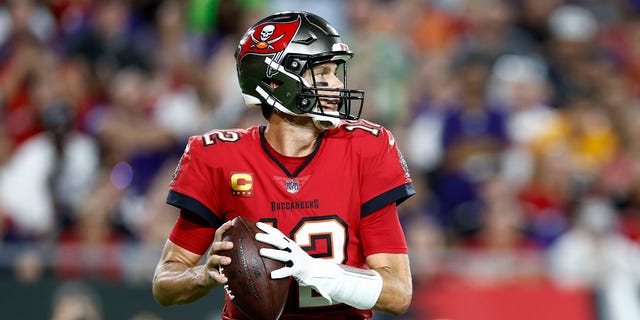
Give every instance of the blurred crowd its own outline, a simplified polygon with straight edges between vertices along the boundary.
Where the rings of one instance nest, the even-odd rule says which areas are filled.
[[[243,127],[264,122],[258,112],[245,108],[238,88],[233,55],[239,39],[249,26],[267,13],[289,9],[304,9],[320,14],[337,27],[356,55],[349,65],[349,87],[366,90],[364,118],[391,128],[410,166],[417,194],[399,208],[410,248],[412,267],[417,287],[455,281],[479,284],[552,281],[562,286],[591,288],[602,294],[603,319],[640,319],[640,84],[640,1],[628,0],[402,0],[295,1],[291,0],[6,0],[0,3],[0,267],[25,281],[35,281],[45,273],[64,279],[96,278],[111,281],[147,281],[178,212],[164,203],[169,180],[188,137],[215,128]]]
[[[232,1],[56,1],[10,0],[0,6],[0,102],[2,115],[0,125],[0,159],[2,167],[0,177],[0,238],[4,244],[17,244],[12,261],[23,261],[30,266],[44,250],[45,270],[66,278],[87,276],[118,280],[149,264],[144,258],[158,257],[155,249],[147,255],[123,250],[131,243],[152,248],[161,246],[178,213],[164,203],[170,177],[188,137],[217,127],[226,128],[242,125],[244,121],[252,121],[242,104],[236,78],[233,51],[246,24],[241,17],[262,10],[261,4],[239,3]],[[23,250],[40,245],[48,249]]]

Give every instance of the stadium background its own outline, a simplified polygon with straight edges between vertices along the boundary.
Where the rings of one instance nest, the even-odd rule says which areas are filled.
[[[349,70],[349,86],[366,90],[365,118],[391,128],[410,165],[418,194],[400,208],[410,250],[415,286],[414,303],[404,319],[513,319],[640,320],[639,278],[640,200],[640,3],[630,0],[595,1],[529,0],[324,0],[236,0],[6,0],[0,2],[0,306],[2,319],[218,319],[222,293],[218,290],[193,305],[164,308],[152,301],[150,280],[162,246],[177,213],[164,202],[167,185],[187,137],[214,128],[229,128],[261,123],[261,115],[242,106],[232,56],[238,40],[249,25],[267,13],[287,9],[302,9],[318,13],[334,24],[356,53]]]

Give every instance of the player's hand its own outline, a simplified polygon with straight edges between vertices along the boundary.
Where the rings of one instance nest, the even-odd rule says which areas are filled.
[[[274,280],[290,276],[294,277],[300,284],[313,287],[327,299],[331,299],[326,289],[325,281],[320,279],[329,279],[335,276],[336,265],[328,260],[314,258],[309,255],[292,240],[287,237],[281,232],[267,224],[257,222],[257,227],[266,233],[257,233],[255,237],[258,241],[274,246],[279,249],[262,248],[260,251],[261,256],[284,262],[285,266],[271,272],[271,276]]]
[[[274,280],[291,276],[303,283],[307,275],[305,273],[309,270],[315,259],[310,256],[293,241],[276,229],[267,224],[258,222],[256,226],[266,233],[256,233],[255,239],[271,245],[279,249],[274,249],[264,248],[260,249],[260,254],[265,257],[280,261],[285,262],[285,267],[272,271],[271,276]]]
[[[206,266],[208,277],[217,283],[214,284],[225,284],[228,280],[220,271],[220,267],[231,264],[231,258],[225,256],[221,256],[217,254],[220,251],[229,250],[233,248],[233,243],[229,241],[222,241],[222,234],[231,227],[231,221],[227,221],[216,230],[214,238],[208,254]]]

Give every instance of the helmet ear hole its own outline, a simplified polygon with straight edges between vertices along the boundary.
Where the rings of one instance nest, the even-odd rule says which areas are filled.
[[[298,95],[297,99],[297,105],[299,110],[306,113],[307,112],[311,111],[315,103],[315,99],[312,98],[308,96],[302,95]]]
[[[288,70],[296,74],[301,75],[305,69],[306,64],[301,58],[293,56],[289,57],[288,57],[287,61],[284,62],[284,64]]]
[[[270,78],[266,77],[262,79],[262,82],[273,89],[277,88],[283,84],[283,82],[272,78]]]

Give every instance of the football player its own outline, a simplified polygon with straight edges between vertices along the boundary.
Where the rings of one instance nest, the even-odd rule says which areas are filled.
[[[354,55],[333,27],[323,19],[308,12],[282,12],[267,17],[253,25],[242,38],[235,53],[239,81],[247,107],[260,107],[269,124],[245,129],[215,130],[190,138],[170,184],[167,203],[180,209],[180,214],[165,246],[153,279],[153,295],[163,305],[186,303],[196,300],[228,281],[217,269],[231,262],[229,258],[217,255],[218,251],[232,248],[233,243],[220,241],[234,216],[242,215],[257,222],[261,231],[255,238],[278,248],[261,250],[261,256],[289,263],[271,274],[272,278],[294,277],[281,319],[323,318],[330,319],[365,319],[373,317],[373,309],[396,315],[402,314],[408,309],[412,295],[412,283],[406,244],[396,206],[415,193],[406,164],[392,134],[382,126],[359,119],[365,92],[347,88],[346,62]],[[223,319],[244,319],[228,298],[222,314]],[[209,252],[205,264],[198,264],[208,248]]]

